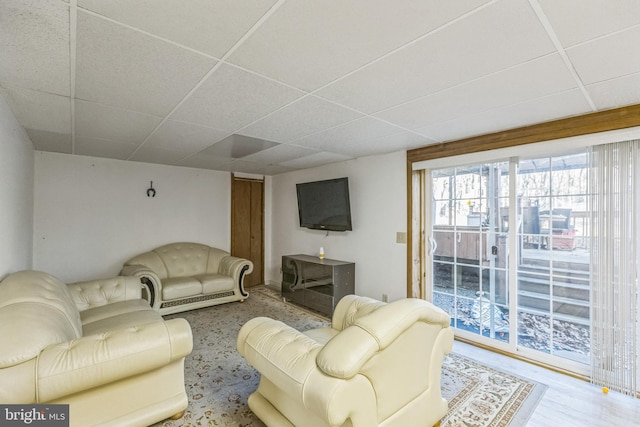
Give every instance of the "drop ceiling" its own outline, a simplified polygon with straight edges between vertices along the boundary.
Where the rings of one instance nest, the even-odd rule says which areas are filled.
[[[370,155],[383,154],[622,106],[640,103],[640,1],[634,0],[393,0],[1,0],[0,5],[0,91],[37,150],[228,171],[272,175]]]

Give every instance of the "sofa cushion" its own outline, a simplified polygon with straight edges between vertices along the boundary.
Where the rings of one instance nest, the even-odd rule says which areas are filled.
[[[220,264],[222,260],[230,255],[229,252],[216,248],[210,246],[208,253],[208,260],[206,272],[210,273],[215,272],[220,272]]]
[[[83,334],[84,332],[84,325],[122,314],[138,311],[149,310],[150,306],[146,300],[138,299],[131,299],[93,308],[80,312],[81,319],[83,326]]]
[[[201,282],[202,286],[202,294],[210,294],[224,291],[233,290],[234,286],[234,281],[232,277],[214,273],[209,274],[204,274],[195,276],[195,278]]]
[[[85,281],[67,284],[75,303],[80,312],[97,307],[111,304],[117,302],[127,300],[134,300],[142,298],[142,285],[139,278],[131,276],[118,276],[113,278]]]
[[[162,281],[162,300],[171,300],[198,295],[202,293],[202,283],[193,277],[177,277],[173,278],[169,278]]]
[[[169,278],[191,276],[206,273],[209,254],[209,247],[205,245],[194,243],[176,243],[163,246],[154,250],[160,257],[166,267]]]
[[[339,331],[330,327],[319,327],[321,328],[311,329],[303,332],[303,334],[312,339],[319,344],[324,346],[328,341],[339,333]]]
[[[144,324],[155,322],[163,320],[161,315],[156,311],[149,309],[124,313],[100,320],[95,321],[84,325],[84,336],[88,336],[133,327],[137,327]]]

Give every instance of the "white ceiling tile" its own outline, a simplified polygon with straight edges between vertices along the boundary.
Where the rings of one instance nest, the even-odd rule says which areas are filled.
[[[602,110],[620,107],[635,104],[640,100],[640,72],[632,75],[627,76],[590,85],[586,87],[587,90],[598,109]]]
[[[415,131],[436,140],[450,141],[477,135],[481,135],[515,128],[526,125],[545,122],[557,119],[590,113],[591,110],[580,90],[575,89],[563,93],[557,94],[527,102],[463,117],[453,120],[435,124],[417,130]]]
[[[370,155],[383,154],[404,150],[416,148],[438,142],[418,134],[407,131],[401,132],[372,139],[356,147],[358,150],[358,157]]]
[[[311,155],[316,153],[318,151],[307,148],[293,145],[281,144],[279,145],[247,156],[242,159],[259,163],[266,164],[266,165],[279,163],[300,157]]]
[[[640,55],[638,46],[640,45],[640,26],[583,44],[567,50],[568,55],[582,81],[586,85],[640,72]]]
[[[109,158],[122,160],[126,160],[133,153],[137,146],[137,144],[119,142],[97,138],[90,137],[76,136],[75,139],[75,154],[88,156]]]
[[[295,144],[315,149],[319,151],[325,151],[339,153],[351,156],[357,155],[357,150],[366,145],[369,141],[400,132],[402,129],[374,118],[368,116],[304,138],[295,141]]]
[[[217,167],[218,170],[223,170],[231,172],[249,173],[254,174],[258,174],[260,170],[264,169],[264,165],[258,163],[242,160],[234,160]]]
[[[78,13],[77,35],[76,84],[76,96],[81,99],[150,114],[167,115],[205,75],[216,64],[214,60],[86,13]]]
[[[72,149],[72,140],[70,134],[64,134],[40,130],[25,128],[27,134],[32,142],[34,147],[36,150],[62,153],[69,154],[73,154]]]
[[[16,87],[10,86],[0,88],[0,94],[2,94],[20,123],[25,128],[63,134],[71,135],[71,105],[69,97]]]
[[[158,148],[150,148],[145,145],[133,153],[128,160],[151,163],[174,165],[179,165],[186,156],[184,152],[177,151]]]
[[[276,0],[138,0],[134,1],[126,0],[79,0],[78,5],[99,14],[180,44],[220,58],[275,4]]]
[[[239,131],[240,134],[253,136],[283,142],[288,142],[337,125],[362,117],[362,114],[328,101],[309,95],[279,110],[259,121]]]
[[[297,169],[302,169],[315,167],[331,163],[335,163],[351,159],[354,157],[334,153],[320,152],[315,154],[284,162],[278,164],[281,166]]]
[[[589,40],[635,25],[640,24],[640,2],[636,0],[591,0],[587,1],[581,0],[537,0],[541,6],[550,22],[556,35],[565,48]]]
[[[66,96],[70,96],[70,79],[69,48],[70,44],[69,27],[69,6],[57,0],[1,0],[0,5],[0,51],[2,55],[0,62],[0,82]]]
[[[414,129],[476,113],[518,103],[575,88],[576,83],[559,54],[552,54],[490,75],[401,105],[378,113],[375,116],[409,129]]]
[[[257,120],[263,116],[304,95],[302,92],[229,65],[222,65],[171,115],[172,119],[195,123],[214,128],[233,132]]]
[[[297,170],[297,168],[288,167],[280,165],[267,165],[260,169],[255,173],[257,173],[270,176],[290,172]]]
[[[198,152],[223,139],[230,134],[227,132],[194,124],[171,120],[166,120],[145,143],[145,148],[163,149],[191,154]]]
[[[160,118],[131,111],[122,110],[108,106],[76,100],[75,105],[76,119],[75,124],[76,128],[75,132],[77,136],[96,138],[127,143],[142,143],[145,139],[161,121]]]
[[[298,157],[302,157],[317,153],[317,151],[309,148],[295,146],[297,145],[280,144],[279,146],[256,152],[258,153],[251,154],[243,158],[244,160],[248,160],[253,162],[260,163],[267,165],[284,162]]]
[[[368,113],[373,113],[399,104],[533,59],[554,52],[555,48],[535,14],[526,0],[512,0],[495,3],[395,53],[320,90],[317,94],[340,103]]]
[[[240,135],[234,134],[214,144],[202,151],[203,154],[235,159],[243,158],[250,155],[279,145],[278,143],[271,141]]]
[[[217,169],[222,165],[229,163],[230,159],[210,155],[206,155],[201,153],[198,153],[182,160],[177,164],[180,166],[207,169]]]
[[[406,0],[400,3],[381,0],[309,0],[307,1],[287,1],[231,55],[229,61],[308,91],[314,90],[386,53],[403,45],[487,2],[487,0],[469,0],[450,2],[415,0]]]

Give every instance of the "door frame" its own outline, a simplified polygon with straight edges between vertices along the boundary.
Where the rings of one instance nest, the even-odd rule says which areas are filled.
[[[260,214],[261,218],[261,232],[259,238],[260,252],[262,257],[259,268],[256,269],[254,264],[254,270],[251,275],[259,274],[259,283],[264,283],[265,247],[265,178],[252,178],[241,176],[231,173],[231,213],[230,247],[230,251],[233,255],[234,243],[234,234],[237,224],[235,220],[236,217],[234,200],[237,195],[235,186],[234,184],[238,181],[242,181],[256,183],[260,183],[260,194],[262,210]]]

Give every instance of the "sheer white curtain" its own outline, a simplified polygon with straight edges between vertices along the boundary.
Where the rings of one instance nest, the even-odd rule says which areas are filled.
[[[592,319],[591,352],[592,382],[629,395],[636,395],[638,391],[638,324],[638,284],[640,229],[638,225],[640,214],[640,140],[630,141],[594,146],[592,150],[591,186],[592,202],[591,216],[592,248],[591,254],[592,282],[591,287]]]

